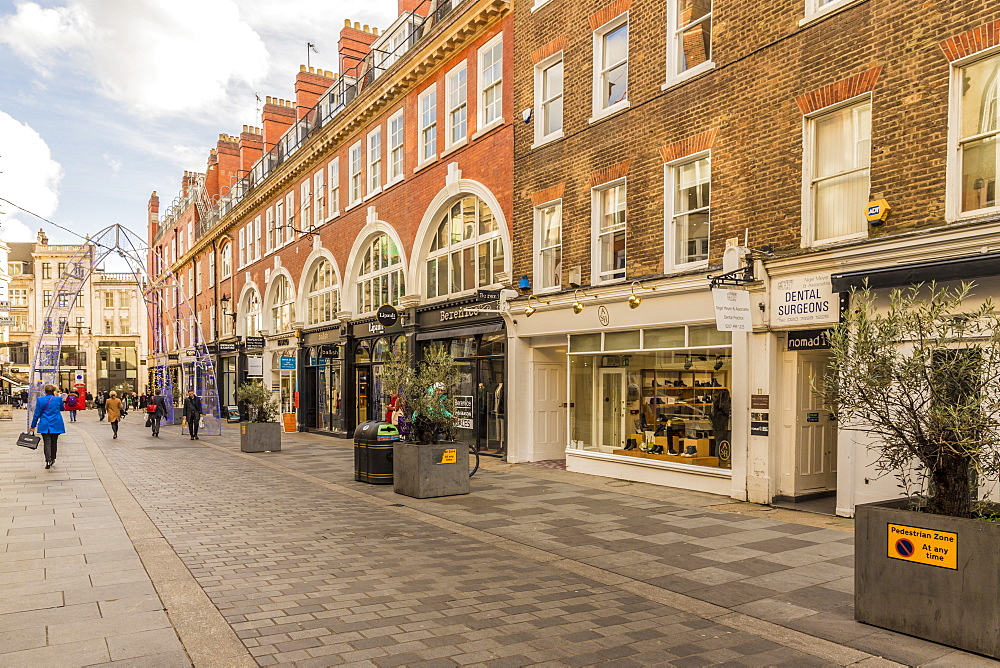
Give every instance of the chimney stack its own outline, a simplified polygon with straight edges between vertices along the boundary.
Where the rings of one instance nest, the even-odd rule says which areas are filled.
[[[267,152],[273,149],[280,138],[296,120],[295,106],[292,102],[267,95],[262,113],[263,127],[263,150]]]
[[[336,82],[337,75],[327,70],[300,65],[300,70],[296,77],[295,84],[297,119],[301,119],[317,104],[322,94]]]
[[[239,139],[234,136],[222,133],[219,137],[215,151],[215,175],[211,178],[218,190],[214,192],[209,190],[207,194],[211,197],[217,194],[223,196],[229,194],[229,188],[239,178],[241,164]],[[205,178],[207,184],[209,179]]]
[[[241,164],[241,177],[249,173],[253,166],[262,156],[263,138],[262,129],[256,127],[244,125],[239,141]]]
[[[344,26],[341,30],[338,45],[340,57],[340,71],[343,76],[350,72],[350,76],[359,77],[364,73],[355,68],[371,50],[371,46],[378,37],[378,29],[346,19]],[[351,71],[353,67],[356,71]]]

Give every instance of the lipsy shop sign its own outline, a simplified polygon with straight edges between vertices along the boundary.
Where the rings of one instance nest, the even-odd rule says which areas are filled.
[[[833,323],[839,320],[839,301],[834,297],[829,273],[777,279],[772,284],[770,313],[772,326],[785,326]]]

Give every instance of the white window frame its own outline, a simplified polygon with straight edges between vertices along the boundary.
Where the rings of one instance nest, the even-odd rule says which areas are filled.
[[[712,55],[715,49],[710,36],[710,51],[708,60],[683,71],[677,71],[680,63],[678,54],[682,39],[682,29],[686,27],[678,25],[678,11],[681,0],[667,0],[667,71],[666,82],[662,87],[666,89],[714,68],[715,64]],[[712,0],[712,7],[709,12],[707,20],[710,26],[713,26],[714,18],[714,0]],[[699,22],[706,20],[702,18]]]
[[[314,173],[313,178],[314,208],[314,226],[320,226],[327,220],[326,201],[326,169],[322,168]]]
[[[295,190],[291,189],[285,196],[285,224],[280,229],[279,239],[282,246],[292,241],[294,237],[293,229],[296,228],[296,224],[297,218],[295,204]]]
[[[493,38],[478,50],[477,57],[478,66],[476,80],[478,98],[477,111],[478,131],[473,135],[473,139],[495,127],[504,124],[503,111],[503,69],[504,65],[503,40],[503,32]],[[484,56],[499,45],[500,74],[498,79],[487,86],[484,74]],[[496,107],[496,116],[488,117],[489,109],[485,100],[487,92],[494,88],[498,89],[498,96],[495,103]]]
[[[354,286],[356,302],[355,307],[356,315],[375,312],[382,304],[376,302],[375,285],[387,280],[390,287],[389,293],[393,292],[391,286],[396,284],[398,296],[394,299],[390,298],[389,303],[398,305],[398,298],[405,294],[406,282],[403,257],[398,246],[389,234],[382,232],[370,238],[363,247],[360,256],[354,261],[359,262],[359,276]],[[372,267],[379,262],[375,261],[377,257],[372,246],[383,236],[396,247],[397,262],[380,267],[371,269],[366,273],[362,273],[364,266],[364,255],[368,255]],[[363,311],[365,307],[363,298],[364,286],[368,283],[372,302],[371,309]]]
[[[423,284],[421,288],[429,302],[449,299],[498,286],[496,275],[509,269],[509,260],[497,214],[482,198],[471,194],[465,194],[442,209],[434,219],[432,239],[423,260]],[[464,229],[460,240],[453,240],[450,213],[456,206],[461,207],[467,198],[475,200],[476,209],[474,235],[464,239]],[[428,285],[430,275],[427,267],[432,263],[437,268],[443,261],[445,265],[446,289],[436,282],[436,294],[431,295]],[[480,233],[482,207],[486,207],[492,217],[495,230]],[[480,262],[479,248],[485,244],[489,250],[488,261],[485,267],[487,283],[479,284],[479,275],[484,269]],[[460,258],[459,265],[462,269],[463,287],[453,290],[455,264],[453,260],[456,253]],[[472,287],[465,288],[465,256],[467,252],[472,256]],[[443,224],[447,229],[448,243],[432,251],[438,232]],[[502,258],[503,266],[500,273],[492,270],[496,257]]]
[[[337,275],[332,262],[325,258],[321,258],[315,262],[308,275],[305,283],[306,297],[306,311],[302,316],[307,325],[317,325],[335,321],[337,317],[337,313],[340,309],[340,287]],[[319,272],[325,262],[329,267],[330,285],[324,286],[313,290]],[[330,303],[330,318],[321,320],[316,318],[314,314],[325,310],[326,302]]]
[[[631,37],[631,28],[629,18],[629,12],[625,11],[598,28],[593,33],[593,77],[592,84],[593,92],[592,117],[588,121],[592,123],[630,107],[628,78],[629,52]],[[625,24],[628,24],[629,38],[624,62],[626,66],[626,82],[625,89],[626,93],[624,98],[606,107],[603,106],[603,88],[604,70],[602,65],[604,53],[604,37]]]
[[[382,142],[382,129],[380,125],[368,134],[366,140],[366,163],[367,167],[366,172],[367,197],[370,197],[381,192],[382,186],[382,159],[383,149]]]
[[[628,204],[628,190],[626,178],[621,178],[595,186],[591,190],[591,211],[592,215],[591,236],[591,285],[614,283],[627,280],[628,254]],[[613,234],[617,230],[601,233],[601,219],[603,215],[602,192],[619,186],[625,186],[626,219],[624,228],[625,238],[625,268],[602,271],[600,265],[600,244],[602,235],[609,233]],[[621,271],[624,276],[603,278],[601,274],[610,274]]]
[[[664,265],[666,271],[679,271],[708,266],[708,259],[679,263],[673,262],[676,255],[675,234],[675,220],[674,204],[677,182],[677,168],[705,159],[709,159],[709,187],[711,192],[711,151],[704,151],[669,162],[664,165],[664,218],[665,222]],[[711,242],[711,193],[710,200],[707,208],[709,215],[709,245]]]
[[[329,218],[334,218],[340,215],[340,158],[336,157],[330,162],[328,167],[329,175]]]
[[[420,128],[418,138],[418,161],[417,169],[437,159],[437,88],[436,84],[429,87],[418,96],[418,124]],[[433,101],[426,110],[425,108],[429,104],[425,101],[433,96]],[[425,119],[426,113],[430,111],[430,119]],[[432,148],[432,152],[428,153],[428,148]]]
[[[285,207],[284,198],[279,197],[274,205],[275,213],[275,224],[274,249],[278,248],[282,245],[282,241],[284,237],[285,229]]]
[[[246,249],[246,227],[242,227],[239,231],[238,235],[239,243],[238,247],[239,249],[239,268],[243,268],[247,263],[246,256],[247,258]]]
[[[220,261],[221,269],[220,278],[224,279],[230,277],[232,273],[232,242],[224,244],[220,250]]]
[[[362,142],[359,141],[350,147],[349,152],[349,209],[361,203],[364,178],[364,172],[362,156]]]
[[[805,17],[799,21],[799,25],[801,26],[821,19],[862,1],[863,0],[830,0],[824,4],[824,0],[805,0]]]
[[[560,233],[560,241],[558,245],[560,252],[560,267],[562,263],[562,246],[563,200],[560,198],[535,206],[533,210],[534,230],[534,253],[533,274],[535,281],[535,293],[542,294],[561,291],[562,287],[562,271],[560,270],[560,279],[557,285],[545,285],[541,279],[544,274],[542,270],[542,253],[558,246],[543,246],[542,213],[546,210],[554,207],[558,209]]]
[[[534,66],[534,141],[533,148],[564,137],[565,109],[565,66],[564,53],[561,49],[559,52],[541,61]],[[548,99],[544,99],[544,72],[561,61],[564,66],[561,93]],[[560,129],[547,135],[544,133],[546,114],[546,106],[558,98],[563,99],[563,104],[560,122]]]
[[[1000,45],[976,53],[950,63],[950,71],[948,151],[946,166],[946,220],[950,222],[986,215],[1000,211],[1000,205],[962,212],[962,186],[961,182],[963,165],[962,154],[961,102],[963,82],[962,77],[962,69],[975,64],[980,61],[1000,57]],[[1000,132],[993,134],[996,139],[997,146],[1000,146]],[[975,135],[980,138],[986,135]],[[1000,165],[1000,155],[997,163]]]
[[[253,254],[253,259],[258,261],[261,257],[261,217],[258,215],[253,222],[252,242]]]
[[[388,118],[387,125],[389,150],[388,151],[388,180],[386,187],[403,180],[405,171],[405,125],[404,112],[402,109]],[[398,132],[394,131],[398,128]]]
[[[301,215],[299,229],[308,230],[313,226],[313,219],[311,183],[311,178],[306,177],[301,183],[299,187]]]
[[[267,253],[273,252],[276,247],[276,239],[275,214],[274,207],[269,207],[265,212],[265,247]]]
[[[865,225],[864,229],[859,232],[830,238],[816,239],[815,201],[813,175],[815,159],[815,121],[823,116],[840,111],[846,108],[864,104],[872,108],[872,98],[869,92],[813,112],[803,116],[803,147],[802,212],[801,247],[823,246],[847,240],[869,237],[869,226]],[[869,158],[869,190],[870,188],[871,163]],[[863,210],[859,212],[859,216],[864,214]]]
[[[445,151],[455,149],[467,143],[469,132],[468,97],[468,72],[467,63],[463,62],[445,74]],[[457,124],[456,119],[460,114],[461,118],[460,123],[465,125],[465,130],[459,138],[454,137]],[[460,85],[455,82],[464,74],[464,80]]]

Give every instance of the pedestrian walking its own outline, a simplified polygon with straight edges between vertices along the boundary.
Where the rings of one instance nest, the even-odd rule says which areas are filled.
[[[201,398],[197,396],[194,390],[188,390],[188,394],[184,401],[183,408],[183,415],[187,423],[191,440],[200,440],[198,435],[203,408]]]
[[[34,433],[36,426],[43,439],[46,464],[45,468],[49,469],[55,463],[57,452],[57,443],[59,434],[65,433],[65,426],[60,412],[63,408],[63,402],[56,394],[57,386],[48,383],[44,388],[45,395],[37,399],[29,433]]]
[[[107,415],[108,420],[112,428],[114,440],[118,437],[119,422],[124,412],[123,402],[117,396],[116,391],[111,391],[104,405]]]
[[[79,392],[75,391],[68,394],[65,400],[66,409],[69,413],[71,422],[77,422],[77,410],[79,410],[82,400],[79,396]]]
[[[95,398],[94,403],[98,415],[99,421],[104,421],[106,414],[106,403],[108,396],[105,391],[100,391]]]
[[[167,414],[165,401],[160,392],[158,390],[147,405],[147,426],[151,427],[153,437],[158,437],[162,418]]]
[[[88,391],[86,394],[86,402],[85,407],[88,409],[93,407],[94,397],[92,393]]]
[[[21,407],[27,408],[29,404],[29,396],[28,391],[25,389],[20,392]]]

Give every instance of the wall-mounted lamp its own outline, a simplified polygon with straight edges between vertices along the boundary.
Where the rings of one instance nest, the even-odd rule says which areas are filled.
[[[635,294],[636,285],[641,289],[647,289],[655,292],[655,287],[644,288],[639,281],[633,281],[631,287],[631,294],[628,300],[628,302],[630,309],[636,309],[642,304],[642,298]]]
[[[574,298],[575,300],[572,306],[573,310],[575,314],[579,314],[585,308],[581,301],[579,295],[582,294],[587,297],[591,297],[584,290],[580,289],[576,289],[574,293]]]
[[[230,307],[231,299],[227,295],[223,294],[222,298],[220,300],[222,310],[222,314],[230,317],[234,320],[234,326],[238,316],[236,312],[230,312]]]
[[[542,302],[533,294],[528,297],[527,305],[525,309],[525,317],[529,317],[537,311],[537,307],[531,306],[531,300],[534,299],[537,304],[543,304],[547,306],[548,302]]]

